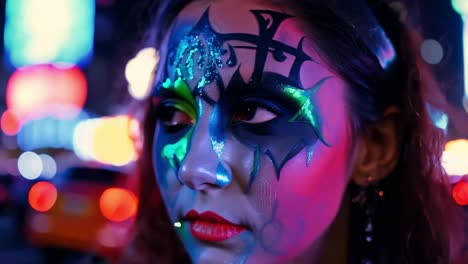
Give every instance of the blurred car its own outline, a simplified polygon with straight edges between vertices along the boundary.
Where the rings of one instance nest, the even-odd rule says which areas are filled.
[[[33,245],[40,248],[53,248],[68,249],[86,252],[106,257],[116,256],[128,241],[137,208],[137,197],[129,186],[130,176],[117,170],[100,168],[74,167],[67,169],[50,181],[38,181],[31,186],[28,195],[29,208],[26,219],[26,236]]]

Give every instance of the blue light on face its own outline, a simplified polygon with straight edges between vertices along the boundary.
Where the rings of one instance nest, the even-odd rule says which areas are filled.
[[[93,46],[94,26],[95,5],[93,0],[7,0],[6,5],[6,14],[4,36],[4,46],[7,62],[16,67],[26,66],[30,64],[51,63],[61,63],[78,64],[82,66],[88,63],[92,55]]]

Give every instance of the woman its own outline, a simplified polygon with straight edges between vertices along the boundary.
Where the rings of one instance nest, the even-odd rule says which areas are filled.
[[[161,56],[152,97],[148,102],[144,130],[144,141],[140,164],[142,179],[136,241],[130,258],[135,262],[150,263],[453,263],[460,260],[461,234],[458,213],[449,195],[449,188],[439,162],[442,141],[441,134],[432,124],[425,109],[425,88],[432,80],[429,72],[417,56],[417,40],[412,32],[383,1],[305,1],[219,0],[215,1],[162,1],[157,8],[151,37]]]

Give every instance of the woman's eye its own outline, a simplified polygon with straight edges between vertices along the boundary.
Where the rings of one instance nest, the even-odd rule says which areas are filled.
[[[172,107],[166,107],[160,111],[159,118],[160,123],[165,127],[171,129],[176,130],[180,128],[193,125],[194,121],[189,115],[184,112]]]
[[[233,117],[233,122],[242,122],[246,123],[253,124],[263,123],[271,120],[277,117],[276,114],[263,107],[262,107],[255,103],[247,102],[249,103],[242,103],[235,113]]]

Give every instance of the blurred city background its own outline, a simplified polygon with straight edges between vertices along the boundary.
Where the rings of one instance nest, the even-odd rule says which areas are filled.
[[[139,120],[141,112],[136,105],[147,97],[152,81],[151,74],[158,61],[157,50],[143,44],[144,30],[149,22],[151,9],[146,6],[151,1],[109,0],[1,0],[0,5],[0,58],[0,197],[0,263],[93,263],[112,262],[131,237],[132,226],[137,208],[137,176],[133,172],[139,146]],[[464,13],[468,19],[468,0],[390,1],[392,7],[399,10],[401,19],[420,22],[424,40],[420,48],[420,54],[426,63],[430,64],[442,86],[429,90],[434,104],[428,107],[435,125],[445,132],[447,141],[442,159],[453,187],[454,202],[468,208],[468,80],[468,24],[464,27]]]

